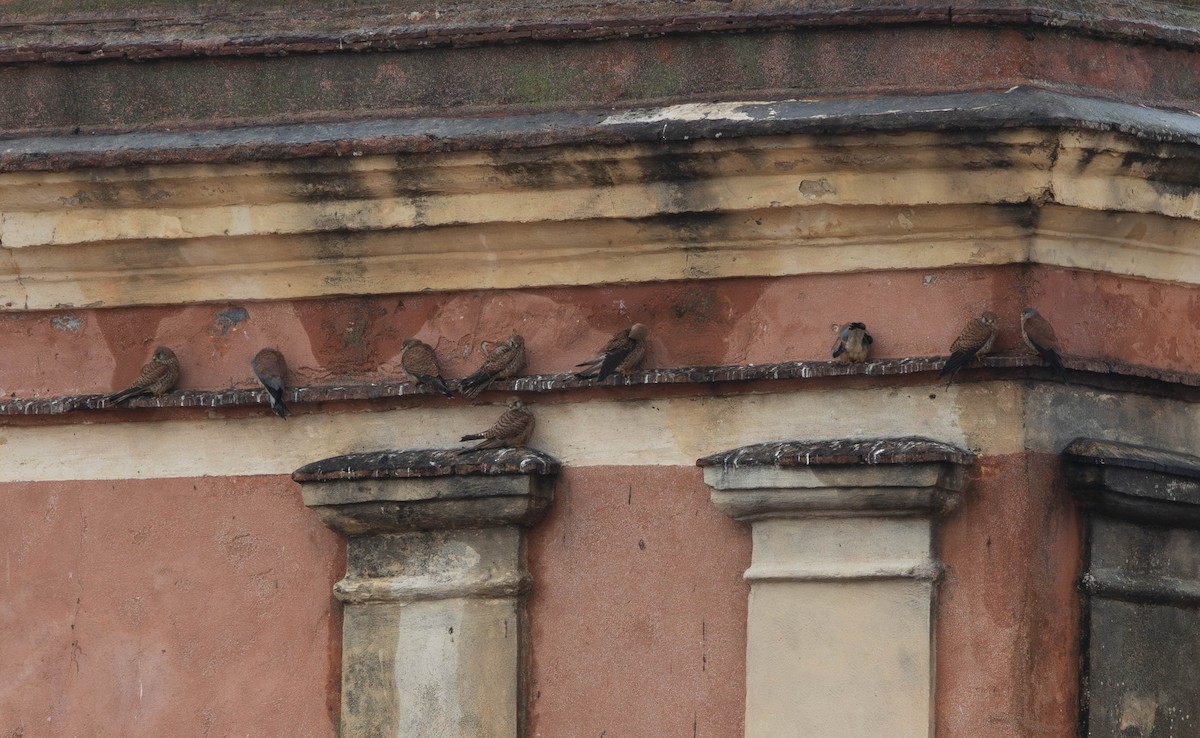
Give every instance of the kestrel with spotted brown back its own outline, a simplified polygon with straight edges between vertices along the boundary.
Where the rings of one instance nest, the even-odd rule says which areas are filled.
[[[959,370],[987,354],[993,345],[997,333],[998,319],[994,313],[987,311],[972,319],[951,345],[951,354],[939,373],[939,377],[950,375],[951,382]]]
[[[649,333],[649,328],[639,322],[618,332],[603,347],[595,359],[575,365],[588,368],[576,374],[576,378],[603,380],[615,372],[627,376],[639,366],[646,353],[645,341]]]
[[[510,397],[507,402],[508,411],[504,412],[492,427],[481,433],[464,435],[460,440],[465,441],[483,439],[480,443],[468,449],[461,450],[460,454],[483,449],[524,446],[533,432],[535,421],[534,417],[518,397]]]
[[[517,374],[526,364],[525,343],[523,337],[513,332],[507,340],[493,348],[477,371],[461,381],[461,392],[465,397],[474,398],[497,379],[509,378]]]
[[[1061,358],[1062,349],[1056,334],[1051,324],[1032,307],[1026,307],[1022,313],[1021,320],[1023,340],[1033,350],[1049,365],[1055,369],[1057,375],[1062,382],[1068,383],[1065,370]]]
[[[414,338],[404,339],[402,346],[401,366],[418,385],[425,386],[430,386],[450,398],[453,394],[441,376],[441,369],[434,349],[428,344]]]
[[[109,395],[105,399],[108,404],[116,404],[133,397],[144,395],[160,396],[170,391],[179,379],[180,367],[177,357],[170,348],[159,346],[155,350],[150,361],[143,365],[138,377],[130,387]]]

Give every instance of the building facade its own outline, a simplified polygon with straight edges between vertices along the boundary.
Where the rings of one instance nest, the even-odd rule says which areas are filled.
[[[460,736],[1028,738],[1200,736],[1195,665],[1200,654],[1200,289],[1200,14],[1186,2],[1043,3],[629,2],[601,5],[504,0],[486,6],[258,1],[238,8],[115,0],[87,5],[19,0],[0,5],[0,249],[0,535],[6,559],[0,595],[0,736]],[[436,348],[446,378],[465,378],[512,331],[525,338],[528,366],[469,401],[414,386],[399,366],[403,340],[416,336]],[[642,369],[598,383],[573,377],[576,366],[635,321],[651,328]],[[529,449],[456,456],[460,436],[489,427],[515,394],[537,418]],[[175,391],[114,406],[102,397],[130,384],[157,345],[173,349],[183,370]],[[994,351],[949,381],[938,373],[962,327],[985,310],[999,316]],[[289,418],[273,415],[249,363],[267,345],[287,356]],[[1061,339],[1066,382],[1024,346],[1024,307],[1035,306]],[[833,362],[829,346],[850,321],[864,322],[874,339],[866,364]]]

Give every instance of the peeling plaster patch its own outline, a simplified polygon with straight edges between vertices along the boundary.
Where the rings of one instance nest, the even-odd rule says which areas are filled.
[[[216,322],[222,336],[227,335],[229,330],[235,325],[248,319],[249,315],[248,311],[244,308],[240,307],[230,307],[229,309],[215,313]]]
[[[1123,701],[1120,726],[1123,735],[1128,735],[1132,731],[1137,731],[1133,734],[1140,736],[1148,736],[1152,734],[1156,720],[1157,700],[1152,697],[1130,694],[1125,694]]]
[[[83,317],[75,315],[64,315],[51,318],[51,323],[54,329],[65,332],[78,334],[82,332],[84,321]]]
[[[765,106],[769,104],[765,101],[742,101],[725,103],[695,103],[683,104],[654,109],[629,111],[609,116],[601,121],[600,125],[618,125],[635,123],[670,122],[682,122],[710,120],[749,121],[769,117],[775,117],[774,109],[765,114],[754,115],[743,109],[750,106]]]
[[[827,179],[821,178],[822,179],[811,180],[805,179],[800,182],[798,189],[802,196],[807,199],[812,200],[832,194],[836,194],[836,190],[832,186]]]

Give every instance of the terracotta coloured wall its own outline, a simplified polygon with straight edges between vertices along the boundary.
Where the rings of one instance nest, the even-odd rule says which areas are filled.
[[[336,725],[341,622],[330,592],[344,565],[343,543],[300,504],[294,485],[287,476],[1,484],[0,542],[4,549],[4,572],[0,600],[0,662],[6,675],[0,682],[0,736],[258,735],[332,736]]]
[[[104,411],[87,413],[87,422],[140,425],[168,418],[182,431],[249,417],[267,423],[262,445],[195,446],[212,477],[4,483],[0,535],[6,553],[0,621],[0,661],[13,676],[0,682],[0,735],[68,735],[111,726],[113,735],[163,735],[182,724],[201,734],[334,735],[341,629],[331,588],[343,570],[343,546],[303,506],[285,468],[266,476],[222,476],[222,468],[247,455],[272,455],[272,444],[303,442],[307,413],[332,413],[365,423],[384,408],[390,417],[461,418],[463,401],[415,395],[398,401],[296,406],[297,417],[279,422],[259,408]],[[175,346],[185,365],[184,387],[250,386],[247,359],[262,344],[284,348],[299,384],[396,378],[400,341],[413,334],[436,340],[449,376],[462,376],[478,359],[478,339],[503,337],[516,324],[530,341],[530,372],[563,371],[632,319],[652,324],[651,366],[825,359],[836,322],[862,318],[878,337],[877,356],[941,354],[967,315],[987,307],[1003,316],[1000,350],[1017,349],[1016,315],[1026,301],[1044,309],[1073,353],[1186,369],[1200,364],[1200,339],[1162,324],[1161,313],[1195,317],[1200,303],[1184,286],[1039,267],[978,268],[262,303],[85,310],[3,316],[0,348],[14,360],[0,369],[6,395],[109,391],[130,378],[155,342]],[[679,463],[640,467],[592,456],[586,465],[565,467],[549,516],[529,535],[529,564],[535,584],[530,601],[529,720],[534,736],[587,735],[740,736],[744,699],[748,532],[712,507],[699,469]],[[999,437],[1011,452],[979,458],[960,509],[942,523],[941,554],[948,569],[936,605],[938,737],[1070,736],[1076,718],[1078,525],[1052,455],[1019,453],[1018,406],[1006,390],[969,383],[927,391],[909,386],[929,379],[862,378],[820,385],[830,398],[843,389],[847,401],[796,417],[782,415],[753,439],[829,436],[832,428],[888,428],[913,419],[867,413],[866,402],[891,402],[911,389],[946,428],[985,441]],[[601,411],[636,425],[614,429],[654,443],[672,421],[670,442],[723,450],[711,433],[755,420],[739,413],[785,403],[807,387],[760,382],[752,385],[597,388],[536,397],[536,402]],[[35,424],[77,421],[70,416],[7,418],[0,445]],[[652,401],[665,397],[696,405],[694,414],[668,421]],[[378,449],[421,436],[420,427],[378,434]],[[90,461],[63,454],[58,476],[83,473]],[[731,402],[705,410],[698,401],[727,396]]]
[[[592,354],[614,332],[636,320],[652,325],[649,366],[762,363],[795,360],[827,360],[837,324],[856,319],[866,321],[876,338],[875,357],[929,356],[943,353],[969,316],[990,308],[1003,319],[997,350],[1024,350],[1019,334],[1019,312],[1026,304],[1035,305],[1055,323],[1062,342],[1072,354],[1187,371],[1200,365],[1200,338],[1160,318],[1167,313],[1184,322],[1200,322],[1200,296],[1186,286],[1082,271],[1032,266],[983,267],[520,290],[483,291],[254,303],[3,314],[0,318],[0,351],[9,358],[0,369],[0,389],[5,397],[27,397],[111,391],[127,384],[158,343],[174,347],[185,369],[179,388],[254,387],[247,361],[263,345],[277,345],[286,352],[296,385],[400,379],[400,342],[414,335],[436,344],[447,377],[465,376],[478,365],[480,340],[503,340],[514,327],[525,336],[529,349],[528,373],[561,373]]]

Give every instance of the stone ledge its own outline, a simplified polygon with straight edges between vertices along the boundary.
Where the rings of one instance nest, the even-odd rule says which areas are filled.
[[[463,453],[461,449],[419,449],[346,454],[307,464],[294,472],[291,478],[301,485],[301,499],[328,527],[347,536],[514,526],[529,527],[541,519],[553,498],[553,478],[561,468],[557,460],[530,448],[494,449]]]
[[[698,460],[697,465],[703,467],[732,467],[771,466],[782,468],[824,465],[883,464],[910,464],[936,462],[947,462],[963,465],[973,462],[973,455],[963,450],[941,442],[919,437],[855,440],[843,439],[824,441],[781,441],[758,444],[709,455]]]
[[[559,145],[601,145],[801,134],[989,131],[1022,127],[1048,129],[1117,132],[1153,142],[1200,144],[1200,120],[1190,114],[1018,86],[1008,91],[846,99],[722,102],[703,116],[695,117],[693,104],[614,112],[610,109],[487,117],[391,119],[360,122],[250,126],[222,130],[27,137],[7,140],[0,150],[0,166],[5,171],[60,171],[75,168],[259,161],[481,150],[540,148]],[[670,121],[669,131],[663,132],[663,121]]]
[[[710,455],[696,461],[704,470],[704,480],[711,488],[712,504],[737,521],[753,521],[775,518],[925,517],[951,509],[964,482],[964,468],[973,462],[974,454],[944,443],[917,437],[858,440],[783,441],[758,444]]]
[[[557,460],[537,450],[526,448],[507,448],[463,453],[463,449],[417,449],[355,453],[329,458],[306,465],[292,473],[292,479],[298,483],[313,483],[373,479],[402,479],[478,475],[521,475],[554,476],[560,471],[560,465]]]
[[[1082,505],[1111,517],[1176,528],[1200,528],[1200,457],[1125,443],[1081,438],[1072,442],[1062,451],[1066,481]]]
[[[885,377],[936,373],[944,364],[944,357],[913,357],[872,361],[857,366],[828,361],[798,361],[752,365],[698,366],[640,370],[626,377],[615,376],[598,383],[577,379],[573,373],[532,375],[494,382],[489,392],[539,394],[591,388],[676,385],[704,385],[736,382],[810,380],[852,376]],[[188,389],[176,391],[158,398],[138,397],[117,408],[106,404],[102,393],[0,401],[0,416],[53,416],[74,412],[121,411],[129,409],[262,407],[265,412],[268,398],[264,390],[241,389],[211,390]],[[1063,365],[1077,373],[1071,376],[1075,385],[1104,389],[1168,393],[1200,388],[1200,374],[1177,372],[1107,360],[1065,356]],[[380,383],[291,387],[284,392],[284,399],[290,406],[330,402],[356,402],[423,395],[440,402],[440,394],[409,382],[384,382]],[[1026,354],[987,357],[979,368],[965,370],[956,382],[982,376],[1004,379],[1054,379],[1054,374],[1039,358]]]

